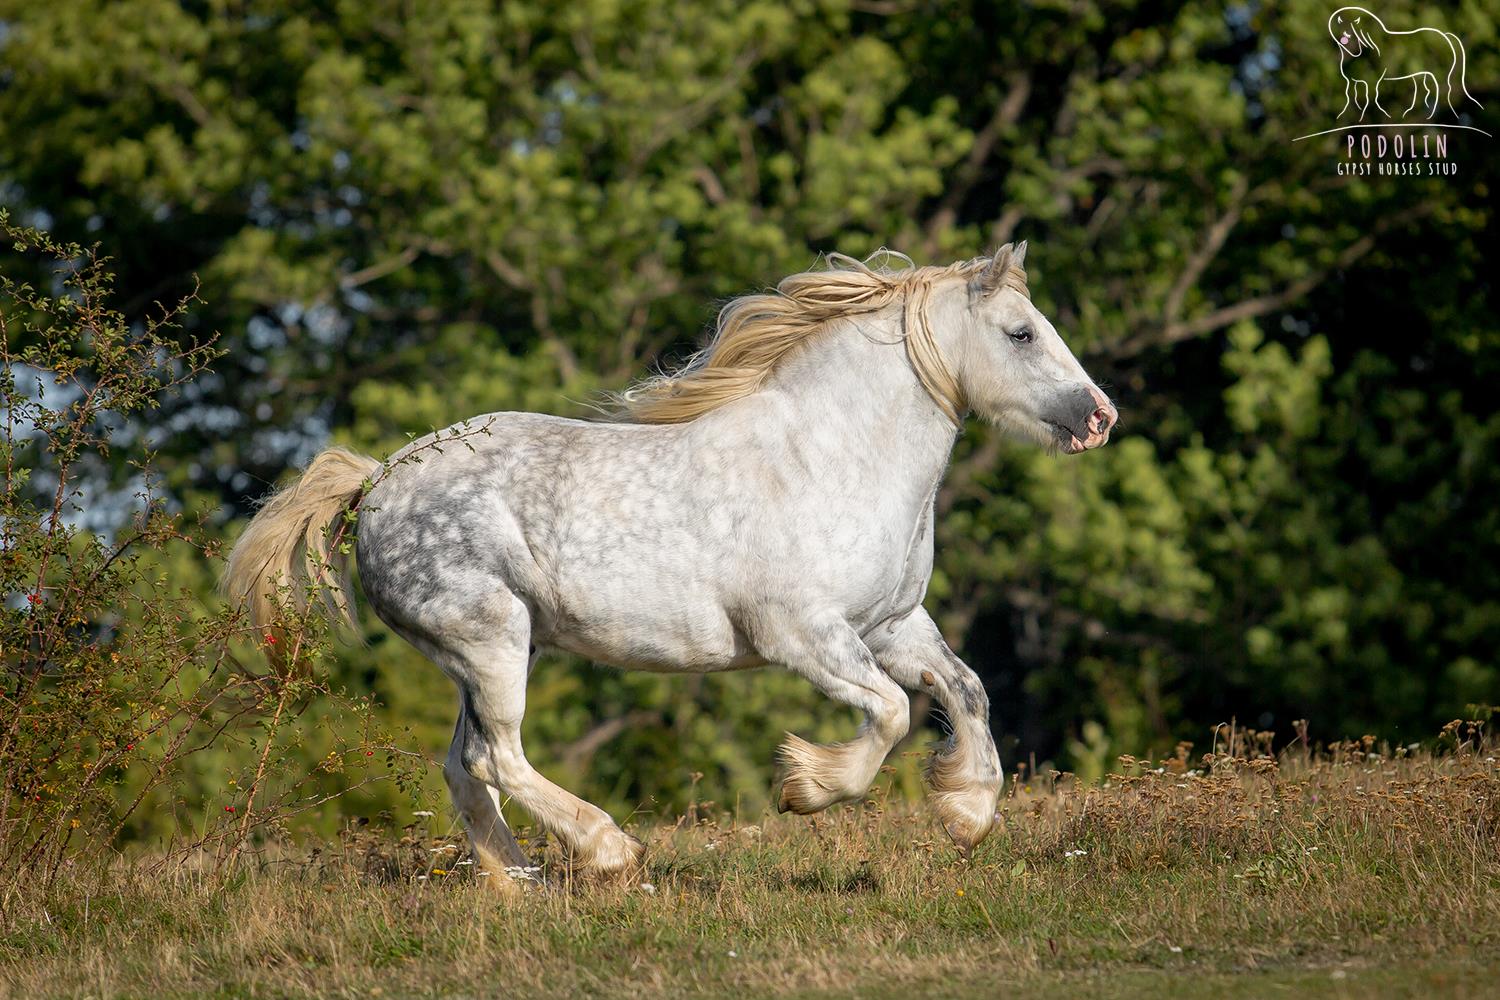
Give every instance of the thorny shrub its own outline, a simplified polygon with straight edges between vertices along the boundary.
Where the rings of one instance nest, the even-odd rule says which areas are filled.
[[[63,866],[107,857],[133,815],[143,809],[172,809],[181,838],[158,855],[161,865],[190,854],[232,864],[247,844],[333,797],[317,783],[318,771],[340,771],[344,791],[423,765],[380,744],[365,703],[328,691],[309,667],[327,654],[327,631],[317,602],[288,600],[275,634],[291,636],[300,651],[295,663],[263,655],[271,635],[249,635],[243,618],[169,585],[162,568],[177,545],[212,557],[216,545],[202,526],[173,511],[154,490],[148,429],[157,400],[207,371],[217,355],[213,342],[187,336],[179,324],[195,295],[134,324],[109,305],[113,276],[95,250],[57,242],[0,214],[0,234],[22,258],[40,264],[49,292],[0,274],[0,476],[0,917],[22,887],[50,885]],[[343,715],[330,752],[310,774],[283,751],[305,735],[299,719],[315,694]],[[191,802],[173,786],[187,757],[227,747],[223,802]],[[96,522],[113,507],[118,514],[102,527]],[[130,488],[111,489],[124,476]]]

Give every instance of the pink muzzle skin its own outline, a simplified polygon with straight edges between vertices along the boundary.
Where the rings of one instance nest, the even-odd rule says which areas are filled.
[[[1088,436],[1081,440],[1073,434],[1062,450],[1067,454],[1076,454],[1099,447],[1107,442],[1111,430],[1118,421],[1118,410],[1097,388],[1094,393],[1099,405],[1090,416],[1087,422]]]

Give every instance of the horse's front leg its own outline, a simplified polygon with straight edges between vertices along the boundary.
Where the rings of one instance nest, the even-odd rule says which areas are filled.
[[[931,693],[949,714],[953,737],[932,755],[927,774],[933,804],[944,827],[961,852],[966,854],[991,831],[1004,777],[989,724],[989,700],[983,684],[971,669],[949,649],[932,618],[920,607],[903,618],[881,626],[866,639],[883,669],[902,686]]]
[[[807,617],[784,608],[761,608],[746,625],[757,650],[768,661],[781,664],[812,682],[829,697],[860,709],[866,717],[855,739],[839,744],[817,745],[789,733],[779,752],[784,771],[778,803],[781,812],[814,813],[835,803],[863,797],[890,751],[906,734],[909,723],[909,704],[905,692],[883,672],[858,634],[840,617],[831,613]]]
[[[1388,118],[1391,117],[1390,113],[1381,105],[1379,100],[1380,88],[1384,81],[1386,74],[1383,72],[1372,87],[1367,84],[1371,96],[1370,98],[1378,110]]]

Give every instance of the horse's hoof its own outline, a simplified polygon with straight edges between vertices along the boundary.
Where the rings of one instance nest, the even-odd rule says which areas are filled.
[[[637,838],[616,829],[606,838],[604,844],[596,846],[589,856],[575,864],[579,875],[591,881],[610,883],[626,881],[640,873],[644,867],[645,846]]]
[[[962,758],[950,749],[937,751],[928,762],[927,773],[931,802],[944,829],[962,856],[967,857],[989,833],[994,824],[1000,789],[998,781],[985,784],[965,775]]]
[[[818,745],[788,733],[778,752],[783,771],[778,800],[778,811],[807,815],[821,811],[839,802],[855,800],[863,794],[863,788],[855,788],[850,776],[857,766],[857,747],[853,744]]]
[[[931,798],[942,826],[962,857],[968,858],[978,844],[986,838],[994,827],[996,796],[985,789],[975,788],[967,791],[935,793]]]
[[[781,783],[777,807],[779,812],[784,814],[790,812],[800,815],[816,813],[827,806],[821,801],[828,793],[803,775],[789,774]]]

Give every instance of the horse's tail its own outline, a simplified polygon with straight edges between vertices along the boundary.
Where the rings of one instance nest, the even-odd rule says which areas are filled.
[[[1468,92],[1466,84],[1466,51],[1461,40],[1455,34],[1444,32],[1447,37],[1457,56],[1456,63],[1460,79],[1459,83],[1464,96],[1481,108],[1483,108],[1482,104]],[[1452,67],[1450,67],[1449,83],[1451,93],[1451,83]]]
[[[233,608],[244,608],[257,632],[274,627],[280,603],[289,598],[296,607],[304,607],[309,596],[317,596],[333,620],[354,628],[350,600],[348,545],[330,543],[343,534],[334,523],[353,508],[362,497],[382,463],[342,448],[330,448],[317,455],[300,477],[270,497],[252,519],[232,549],[220,587]]]

